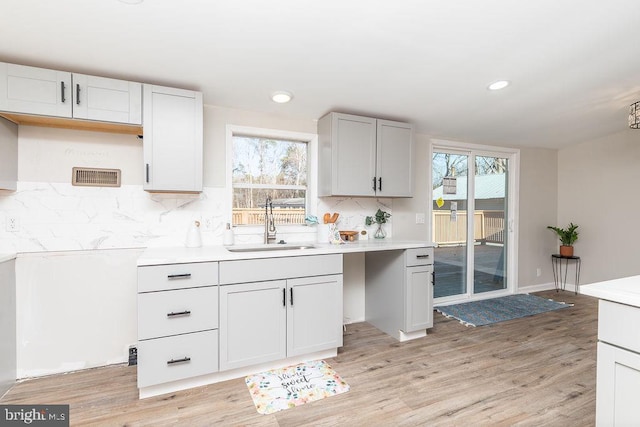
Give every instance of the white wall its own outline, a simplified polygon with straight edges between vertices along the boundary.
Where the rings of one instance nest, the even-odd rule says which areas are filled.
[[[16,376],[16,306],[15,269],[15,260],[11,260],[0,262],[0,398],[15,384]]]
[[[558,180],[557,171],[557,150],[545,149],[522,148],[520,154],[519,242],[518,271],[519,276],[518,283],[520,289],[540,285],[547,285],[553,283],[553,278],[550,254],[559,252],[557,239],[551,231],[546,229],[547,225],[556,225],[557,209]],[[541,271],[541,275],[537,276],[538,267]]]
[[[17,342],[18,378],[52,374],[125,362],[128,355],[128,346],[137,342],[136,275],[136,261],[142,250],[104,250],[100,251],[78,251],[20,254],[16,261]]]
[[[640,212],[640,198],[637,193],[640,182],[640,130],[627,129],[614,135],[589,141],[560,150],[558,157],[558,224],[565,227],[570,221],[578,225],[579,238],[575,245],[575,254],[582,258],[581,284],[585,284],[605,280],[640,274],[639,250],[635,247],[640,238],[640,227],[638,227],[638,212]]]

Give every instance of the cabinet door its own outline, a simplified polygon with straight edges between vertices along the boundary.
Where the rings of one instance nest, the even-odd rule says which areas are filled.
[[[203,119],[203,93],[144,84],[144,118],[143,122],[144,138],[143,149],[145,165],[145,174],[144,189],[148,191],[169,191],[198,192],[202,191]]]
[[[83,119],[130,124],[142,124],[142,85],[139,83],[73,73],[72,77],[73,85],[73,117]]]
[[[18,157],[18,125],[4,118],[0,118],[0,189],[14,191],[17,189]]]
[[[411,124],[382,120],[377,120],[377,152],[376,173],[378,178],[376,194],[382,197],[413,197],[413,153],[414,149],[413,130]]]
[[[597,349],[597,376],[596,399],[596,426],[627,426],[638,425],[638,396],[640,396],[640,354],[631,352],[599,341]]]
[[[286,304],[285,306],[286,280],[220,286],[220,334],[220,370],[227,370],[285,358],[286,354]]]
[[[11,112],[72,118],[72,99],[71,74],[72,73],[13,64],[0,63],[0,110]]]
[[[331,140],[332,146],[332,168],[331,172],[332,188],[332,195],[367,196],[375,195],[373,180],[376,175],[375,167],[376,157],[376,119],[344,114],[333,113],[332,118]]]
[[[406,300],[405,313],[406,317],[405,322],[405,332],[413,332],[433,327],[433,290],[432,277],[433,268],[432,264],[427,266],[406,267]]]
[[[288,288],[287,345],[287,357],[340,347],[342,346],[342,290],[343,286],[342,275],[332,275],[315,277],[294,279],[287,280]]]

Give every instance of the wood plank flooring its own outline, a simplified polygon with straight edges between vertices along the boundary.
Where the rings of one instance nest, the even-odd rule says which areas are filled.
[[[479,328],[466,327],[435,312],[435,326],[425,338],[399,343],[366,323],[348,325],[342,348],[337,357],[326,361],[352,386],[349,392],[269,415],[259,415],[255,409],[243,378],[142,400],[137,397],[135,367],[113,366],[24,381],[16,384],[0,403],[5,404],[70,404],[71,425],[138,426],[157,426],[170,425],[193,426],[231,425],[274,426],[592,426],[595,419],[596,341],[597,331],[597,299],[569,292],[545,291],[536,295],[576,304],[570,308]]]

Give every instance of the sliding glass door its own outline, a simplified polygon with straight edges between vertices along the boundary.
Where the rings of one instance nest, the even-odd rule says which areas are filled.
[[[434,250],[435,254],[435,272],[436,278],[434,290],[434,298],[467,294],[467,247],[468,243],[467,234],[467,204],[468,182],[467,178],[469,155],[443,152],[434,152],[432,164],[433,184],[432,231],[432,238],[437,245]]]
[[[443,301],[470,298],[478,294],[506,292],[508,283],[509,236],[509,176],[512,153],[489,154],[478,151],[434,148],[432,155],[432,239],[437,245],[435,249],[435,277],[434,297]]]

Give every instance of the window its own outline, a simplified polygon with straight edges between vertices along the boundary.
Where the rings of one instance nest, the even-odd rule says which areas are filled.
[[[231,166],[232,174],[232,225],[257,225],[264,224],[265,205],[267,197],[271,196],[274,217],[277,225],[304,224],[308,195],[308,141],[288,140],[280,137],[274,138],[237,133],[233,133],[231,138],[232,152]]]

